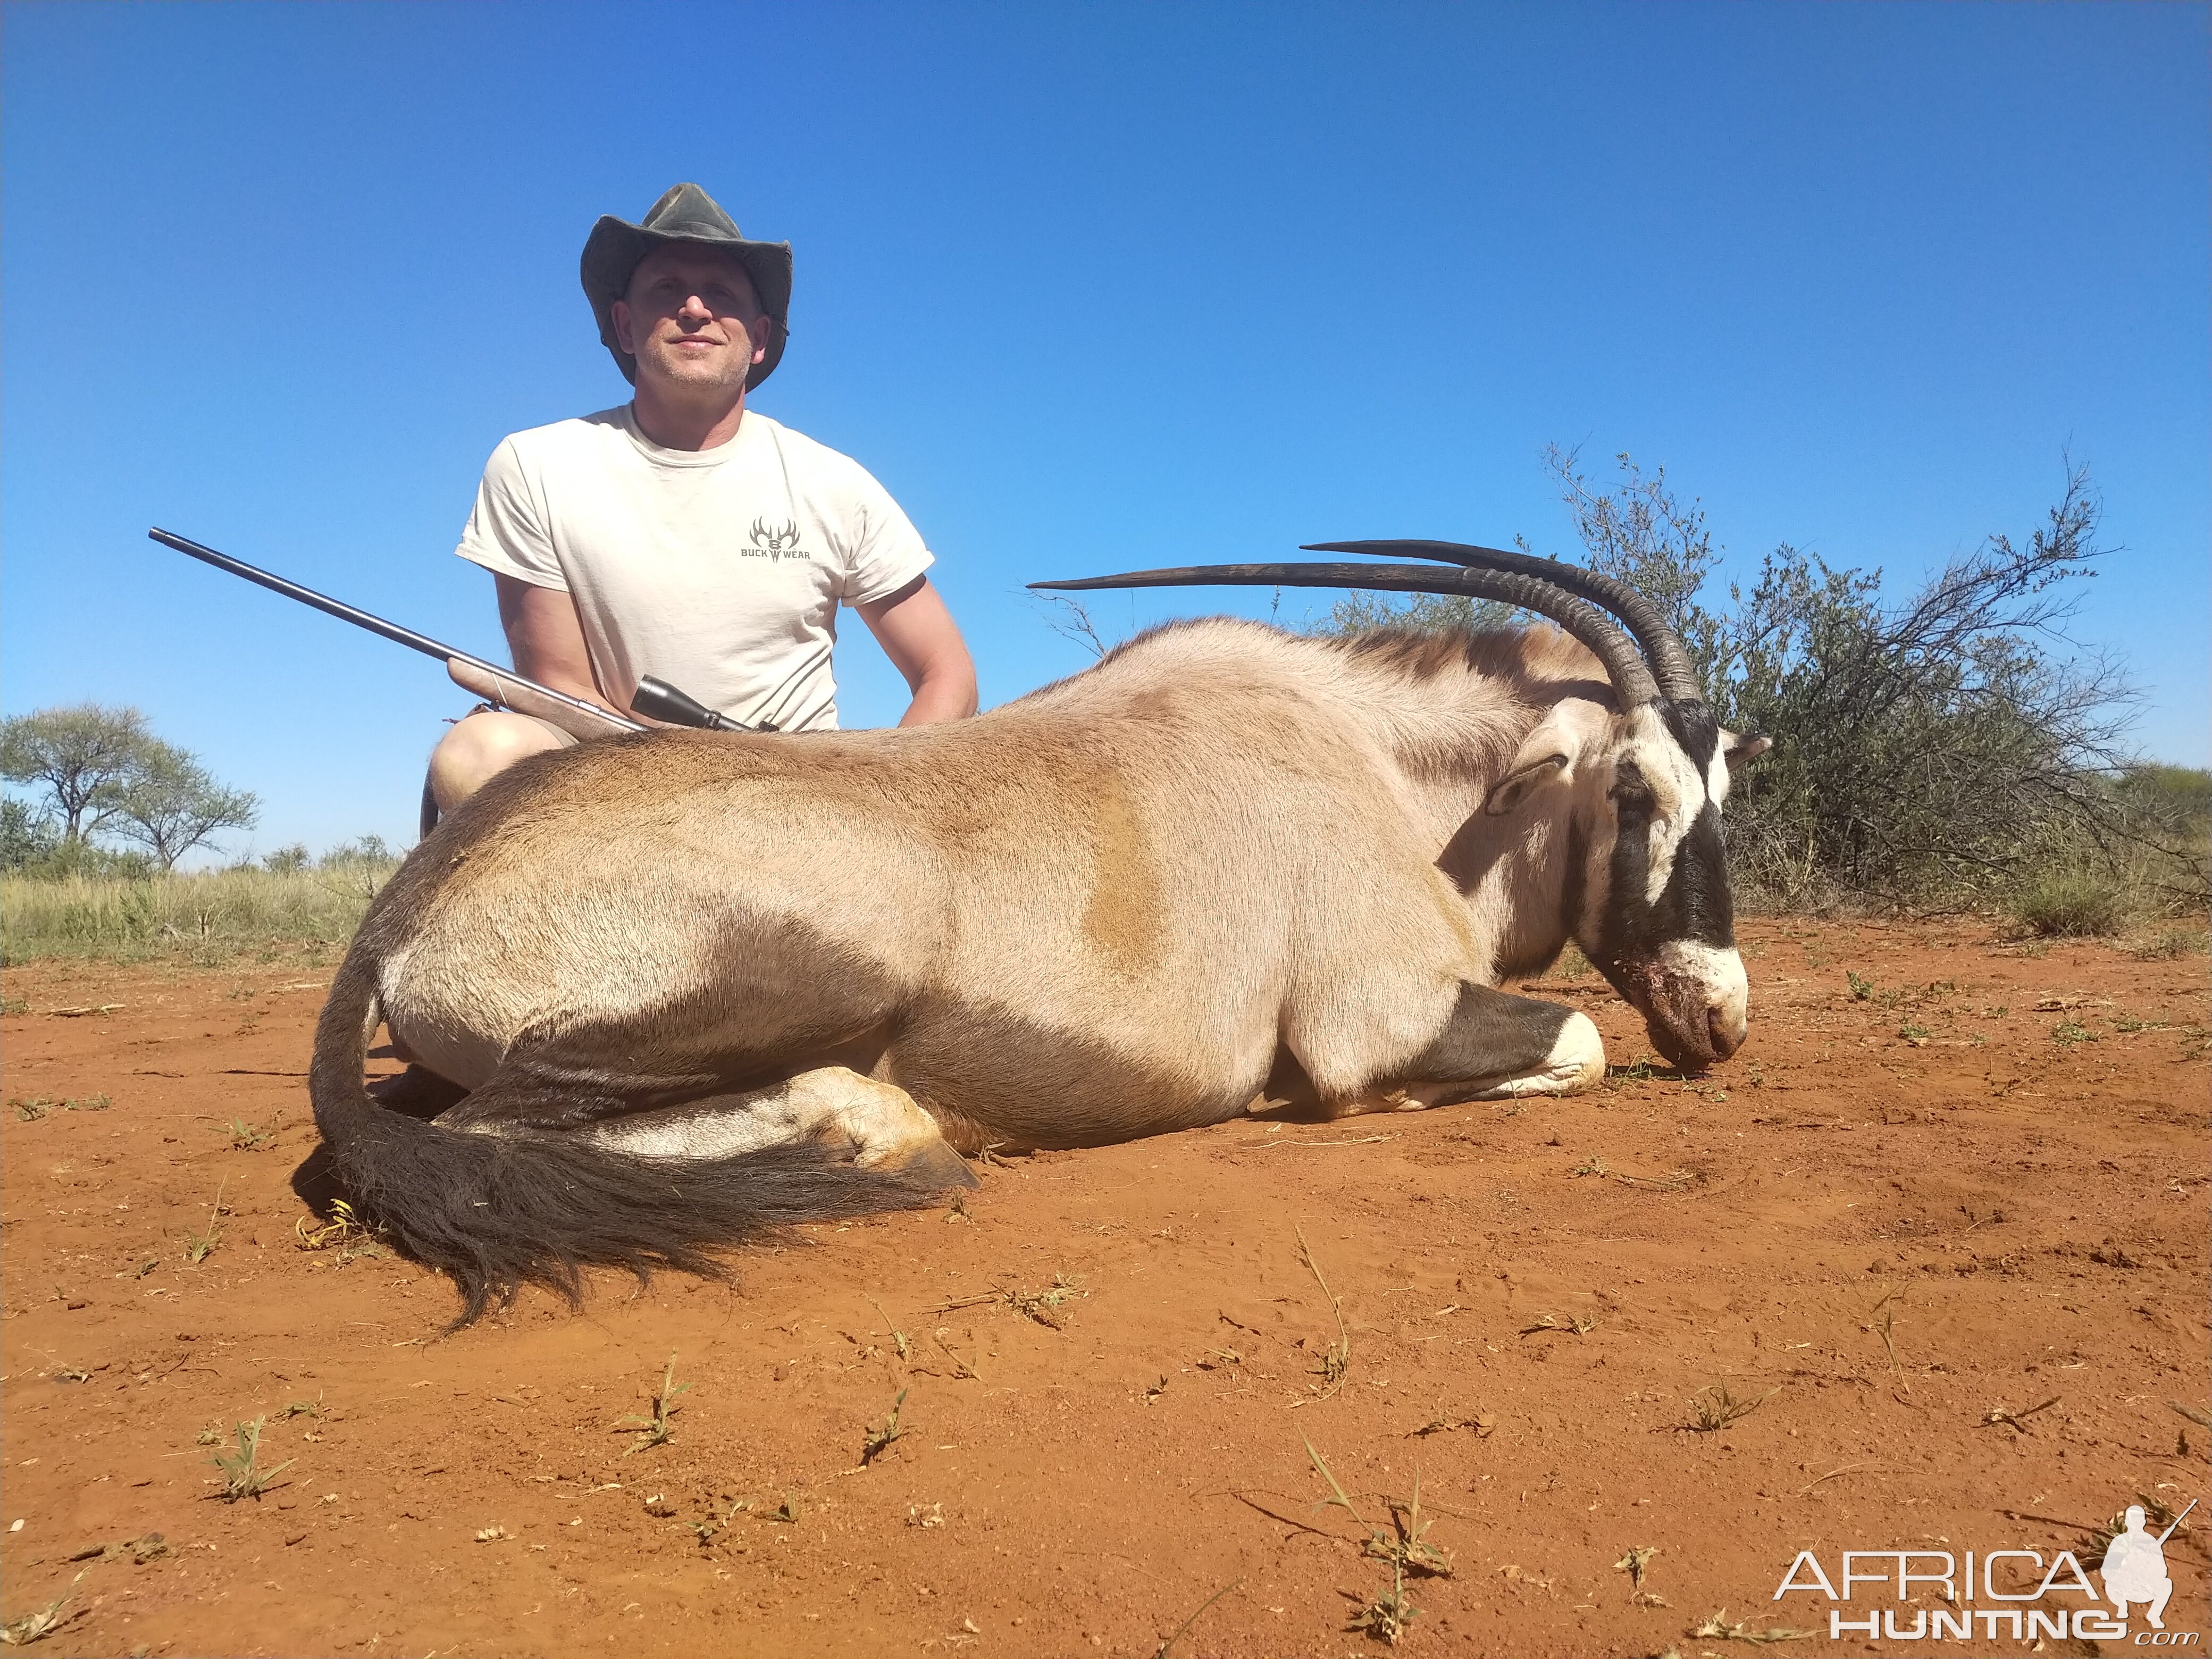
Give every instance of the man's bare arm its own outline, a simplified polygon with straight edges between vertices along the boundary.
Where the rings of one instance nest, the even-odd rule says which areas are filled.
[[[613,709],[597,685],[584,635],[570,595],[563,591],[542,587],[495,571],[500,617],[518,672],[552,689]]]
[[[963,719],[978,711],[975,672],[957,625],[937,591],[923,574],[886,598],[854,607],[911,689],[913,701],[899,723],[902,727]]]

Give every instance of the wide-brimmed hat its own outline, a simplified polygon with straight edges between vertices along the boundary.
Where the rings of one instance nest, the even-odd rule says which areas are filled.
[[[763,361],[751,368],[746,383],[748,390],[763,381],[780,362],[787,335],[787,313],[792,284],[793,257],[789,244],[747,240],[727,214],[696,184],[681,183],[665,192],[636,225],[605,215],[595,224],[581,256],[581,281],[599,325],[600,338],[628,380],[635,383],[635,358],[618,346],[611,315],[612,303],[623,297],[639,263],[657,246],[682,241],[726,249],[736,254],[746,269],[761,306],[772,325]]]

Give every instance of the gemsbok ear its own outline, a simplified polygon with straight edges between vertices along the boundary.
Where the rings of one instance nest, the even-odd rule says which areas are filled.
[[[1564,771],[1571,760],[1567,754],[1555,751],[1531,759],[1521,759],[1510,774],[1489,792],[1481,810],[1488,816],[1500,816],[1514,811],[1530,793]]]
[[[1771,739],[1763,735],[1743,735],[1724,731],[1722,734],[1723,759],[1731,772],[1763,755],[1773,746]]]

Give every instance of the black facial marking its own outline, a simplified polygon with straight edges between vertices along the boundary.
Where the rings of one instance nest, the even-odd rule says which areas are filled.
[[[1619,986],[1614,969],[1629,960],[1649,957],[1665,943],[1684,939],[1719,947],[1733,946],[1732,904],[1720,810],[1709,800],[1702,805],[1677,848],[1666,884],[1655,902],[1644,901],[1650,871],[1650,829],[1656,806],[1634,763],[1621,762],[1610,799],[1618,827],[1599,929],[1599,954],[1593,961]],[[1717,729],[1705,714],[1708,761],[1717,749]]]
[[[1732,898],[1726,862],[1724,840],[1720,811],[1709,802],[1702,807],[1678,848],[1668,883],[1650,912],[1650,936],[1656,940],[1687,939],[1717,947],[1733,947]]]
[[[1638,953],[1651,937],[1646,920],[1650,908],[1644,899],[1649,872],[1650,824],[1656,805],[1632,763],[1623,762],[1620,772],[1634,776],[1635,787],[1615,787],[1611,799],[1617,827],[1599,931],[1602,962],[1616,964]]]
[[[1658,705],[1662,719],[1670,734],[1697,768],[1701,778],[1709,775],[1711,766],[1719,747],[1719,726],[1709,706],[1700,700],[1678,702],[1662,702]]]

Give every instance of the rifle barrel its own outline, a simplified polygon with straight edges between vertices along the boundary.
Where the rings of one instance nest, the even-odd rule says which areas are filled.
[[[2197,1505],[2197,1500],[2192,1498],[2188,1505],[2158,1537],[2158,1542],[2162,1546],[2186,1516]]]
[[[644,728],[585,701],[561,693],[485,660],[163,529],[149,528],[151,540],[441,661],[461,661],[592,714],[611,725],[633,731]]]

